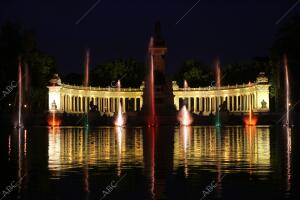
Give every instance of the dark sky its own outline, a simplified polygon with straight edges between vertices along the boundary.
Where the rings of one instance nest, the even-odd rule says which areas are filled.
[[[155,21],[160,20],[162,25],[162,32],[169,48],[167,66],[170,72],[174,71],[185,59],[194,58],[211,64],[216,56],[220,57],[222,63],[237,62],[250,59],[255,56],[267,56],[268,52],[277,29],[286,22],[289,17],[300,12],[300,1],[297,5],[297,0],[202,0],[196,4],[198,0],[103,0],[98,4],[77,24],[75,23],[98,1],[96,0],[15,0],[0,0],[0,25],[7,20],[21,24],[25,28],[37,31],[39,46],[41,50],[55,57],[58,63],[60,72],[81,72],[83,68],[83,54],[86,47],[91,49],[92,68],[97,63],[104,62],[112,58],[121,57],[134,57],[142,61],[146,59],[146,51],[149,39],[153,31]],[[283,16],[279,24],[275,23]],[[193,7],[189,13],[186,12]]]

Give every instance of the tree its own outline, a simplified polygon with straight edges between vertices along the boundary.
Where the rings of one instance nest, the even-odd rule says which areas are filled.
[[[143,63],[138,61],[135,59],[115,59],[113,60],[103,64],[97,65],[97,67],[91,71],[91,85],[96,86],[100,86],[104,87],[111,86],[115,85],[116,81],[121,80],[122,87],[139,87],[144,79],[145,73],[145,68]]]
[[[264,57],[257,57],[252,60],[247,62],[246,62],[231,64],[226,65],[223,67],[222,74],[223,80],[222,78],[223,85],[230,85],[241,84],[251,82],[255,82],[259,72],[265,72],[268,77],[270,73],[270,63],[268,58]]]
[[[180,86],[183,86],[183,82],[184,80],[188,81],[190,87],[197,87],[202,86],[200,87],[209,86],[214,81],[214,77],[213,72],[209,67],[209,66],[195,60],[189,60],[185,62],[184,62],[182,66],[178,72],[174,75],[174,79],[177,81]]]
[[[52,74],[56,71],[55,66],[55,62],[53,58],[38,50],[36,36],[34,32],[22,29],[19,25],[13,24],[8,22],[0,28],[0,76],[0,84],[1,88],[5,88],[10,82],[18,80],[18,63],[20,60],[23,64],[23,72],[28,71],[26,75],[23,73],[23,79],[29,80],[30,85],[28,86],[29,92],[27,90],[24,98],[29,108],[33,111],[40,111],[46,109],[48,92],[47,88],[48,82]],[[7,105],[7,102],[12,102],[16,100],[17,90],[15,91],[1,102],[1,106],[0,109],[3,109],[3,105]]]
[[[300,15],[296,15],[298,16],[291,17],[278,31],[275,37],[271,50],[271,58],[273,65],[272,71],[273,75],[274,83],[274,90],[276,94],[276,100],[277,109],[282,104],[284,100],[283,96],[285,88],[284,84],[283,62],[283,55],[285,54],[288,59],[290,79],[291,93],[291,97],[294,102],[300,99],[299,89],[300,81],[299,77],[300,69],[300,58],[299,54],[300,50],[300,37],[299,39],[300,31]]]

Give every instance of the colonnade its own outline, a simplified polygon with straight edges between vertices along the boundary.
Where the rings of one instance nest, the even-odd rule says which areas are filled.
[[[244,84],[240,85],[216,87],[182,88],[177,85],[176,81],[173,81],[173,86],[174,104],[177,110],[180,110],[183,105],[186,105],[189,111],[197,114],[201,113],[205,115],[216,112],[222,104],[222,108],[227,110],[230,112],[247,112],[251,109],[255,112],[269,112],[269,89],[270,85],[264,73],[260,73],[255,83]],[[92,110],[96,110],[103,113],[110,114],[117,112],[121,104],[123,112],[134,111],[141,111],[143,104],[143,93],[144,89],[142,84],[140,88],[110,88],[90,87],[74,86],[63,84],[59,81],[55,79],[53,82],[58,83],[48,87],[49,91],[49,110],[51,111],[55,110],[59,112],[76,113],[83,113]]]
[[[250,109],[253,110],[257,109],[257,103],[256,94],[235,95],[229,96],[211,96],[207,97],[188,96],[190,94],[185,94],[187,95],[175,97],[175,104],[178,110],[184,105],[186,105],[187,109],[192,112],[197,113],[215,113],[220,107],[223,103],[225,107],[228,111],[233,112],[248,112]]]
[[[122,112],[133,111],[140,111],[142,107],[142,102],[143,102],[141,97],[136,97],[132,98],[128,97],[107,97],[109,98],[101,97],[93,97],[79,96],[65,95],[61,98],[63,98],[61,102],[62,111],[74,113],[83,113],[88,111],[92,109],[91,106],[94,106],[94,109],[101,112],[106,113],[113,113],[118,111],[119,107],[120,104],[122,108]]]

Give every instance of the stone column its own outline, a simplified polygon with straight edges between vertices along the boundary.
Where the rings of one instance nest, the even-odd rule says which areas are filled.
[[[98,108],[98,111],[100,111],[100,97],[98,95],[98,100],[97,104]]]
[[[229,104],[229,96],[226,97],[226,102],[228,111],[230,111]]]
[[[111,105],[112,109],[112,110],[110,111],[115,112],[115,100],[112,96],[111,100],[112,106]]]
[[[134,110],[135,112],[136,110],[136,106],[137,108],[136,102],[137,104],[136,98],[133,98]]]
[[[89,101],[88,103],[88,97],[85,97],[85,112],[88,112],[88,105]]]
[[[238,111],[238,96],[235,96],[236,102],[235,103],[235,107],[236,105],[235,111]]]
[[[71,112],[73,112],[73,97],[72,96],[70,97],[71,105],[70,103],[71,108],[70,106],[71,110],[70,108]]]
[[[142,109],[143,103],[143,98],[140,98],[140,111]],[[179,103],[177,104],[179,105]],[[178,99],[178,101],[179,101],[179,100]],[[179,107],[180,106],[178,106],[178,107]]]
[[[67,100],[68,98],[68,112],[72,111],[71,110],[71,106],[70,108],[71,104],[71,100],[69,94]]]
[[[246,113],[247,109],[247,95],[244,96],[245,103],[244,108]]]
[[[257,109],[257,100],[255,92],[254,95],[254,109]]]
[[[209,109],[210,107],[209,112],[212,112],[213,106],[213,97],[210,97],[210,102],[209,100],[210,104],[210,106]]]
[[[212,112],[214,109],[214,97],[210,97],[210,107],[209,112]]]
[[[248,112],[250,110],[251,102],[250,103],[251,99],[249,94],[248,97]]]
[[[82,96],[80,96],[80,112],[84,111],[82,109]]]
[[[251,105],[250,103],[250,109],[253,109],[253,95],[251,94],[250,98],[251,96],[251,103],[250,101]]]
[[[78,110],[76,111],[80,112],[80,97],[78,95],[77,100],[78,106]]]
[[[210,96],[208,99],[208,110],[209,114],[211,110],[211,103],[212,101]]]
[[[218,110],[220,99],[219,95],[218,97],[217,95],[215,98],[215,109],[216,113]]]
[[[102,104],[103,108],[102,109],[105,114],[106,110],[106,98],[102,98]]]
[[[77,98],[78,97],[74,96],[74,112],[77,112]]]
[[[109,96],[108,101],[108,112],[109,112],[113,111],[111,109],[111,98]]]
[[[243,95],[241,95],[240,98],[240,109],[243,113]]]
[[[126,112],[126,104],[125,100],[126,100],[123,96],[122,101],[123,101],[122,104],[123,102],[122,106],[123,112]]]
[[[203,111],[203,99],[204,98],[200,97],[200,111]]]
[[[65,105],[65,111],[68,112],[68,95],[65,96],[65,102],[66,100]]]

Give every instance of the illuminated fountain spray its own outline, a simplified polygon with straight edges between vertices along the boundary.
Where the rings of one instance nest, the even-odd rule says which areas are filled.
[[[215,72],[216,74],[216,84],[217,90],[219,90],[221,86],[221,72],[220,63],[218,59],[216,62]],[[219,102],[218,102],[216,110],[216,115],[215,126],[221,126],[220,117],[219,106]]]
[[[284,64],[285,80],[286,97],[285,104],[286,102],[285,108],[286,106],[286,118],[285,123],[284,125],[288,127],[290,126],[290,115],[289,111],[290,101],[290,91],[289,80],[288,67],[288,63],[286,55],[284,57]]]
[[[216,87],[219,88],[221,87],[221,71],[220,62],[221,61],[217,60],[216,65]]]
[[[149,83],[149,91],[150,95],[149,96],[150,100],[149,111],[150,114],[148,122],[148,126],[155,126],[156,124],[156,120],[155,103],[155,99],[154,82],[154,65],[153,56],[154,55],[150,54],[150,66]],[[151,38],[149,46],[152,47],[154,46],[154,40],[155,39]]]
[[[119,100],[118,111],[117,116],[114,123],[115,126],[120,126],[118,127],[124,126],[125,122],[125,120],[123,116],[122,110],[122,106],[120,101]],[[120,80],[118,80],[117,85],[117,86],[119,93],[121,88],[121,84]]]
[[[190,126],[192,124],[193,120],[191,113],[188,111],[186,105],[183,105],[178,115],[178,121],[179,121],[181,126]],[[184,84],[184,90],[186,91],[188,87],[187,81],[185,79]],[[184,104],[186,104],[185,101]]]
[[[186,80],[184,80],[184,89],[187,89],[188,88],[188,84]]]
[[[89,73],[90,57],[90,53],[89,49],[86,50],[85,59],[85,63],[84,78],[84,87],[88,87],[89,85]]]
[[[118,79],[117,84],[118,91],[120,91],[121,85],[120,79],[119,81]]]
[[[249,108],[248,117],[245,117],[244,119],[244,123],[248,126],[256,126],[257,121],[257,117],[253,114],[253,108],[252,110],[253,105],[252,105],[253,103],[250,97],[249,102]],[[249,88],[251,84],[249,81]]]
[[[85,55],[85,63],[84,78],[84,87],[88,87],[89,85],[89,73],[90,57],[90,53],[89,49],[87,49]],[[89,106],[88,107],[88,108],[85,114],[84,115],[84,126],[88,126],[88,116]],[[88,104],[89,105],[89,101]]]
[[[22,66],[21,61],[19,61],[18,68],[18,91],[19,95],[17,96],[19,96],[18,101],[18,121],[17,128],[22,128],[22,123],[21,119],[22,115]]]

